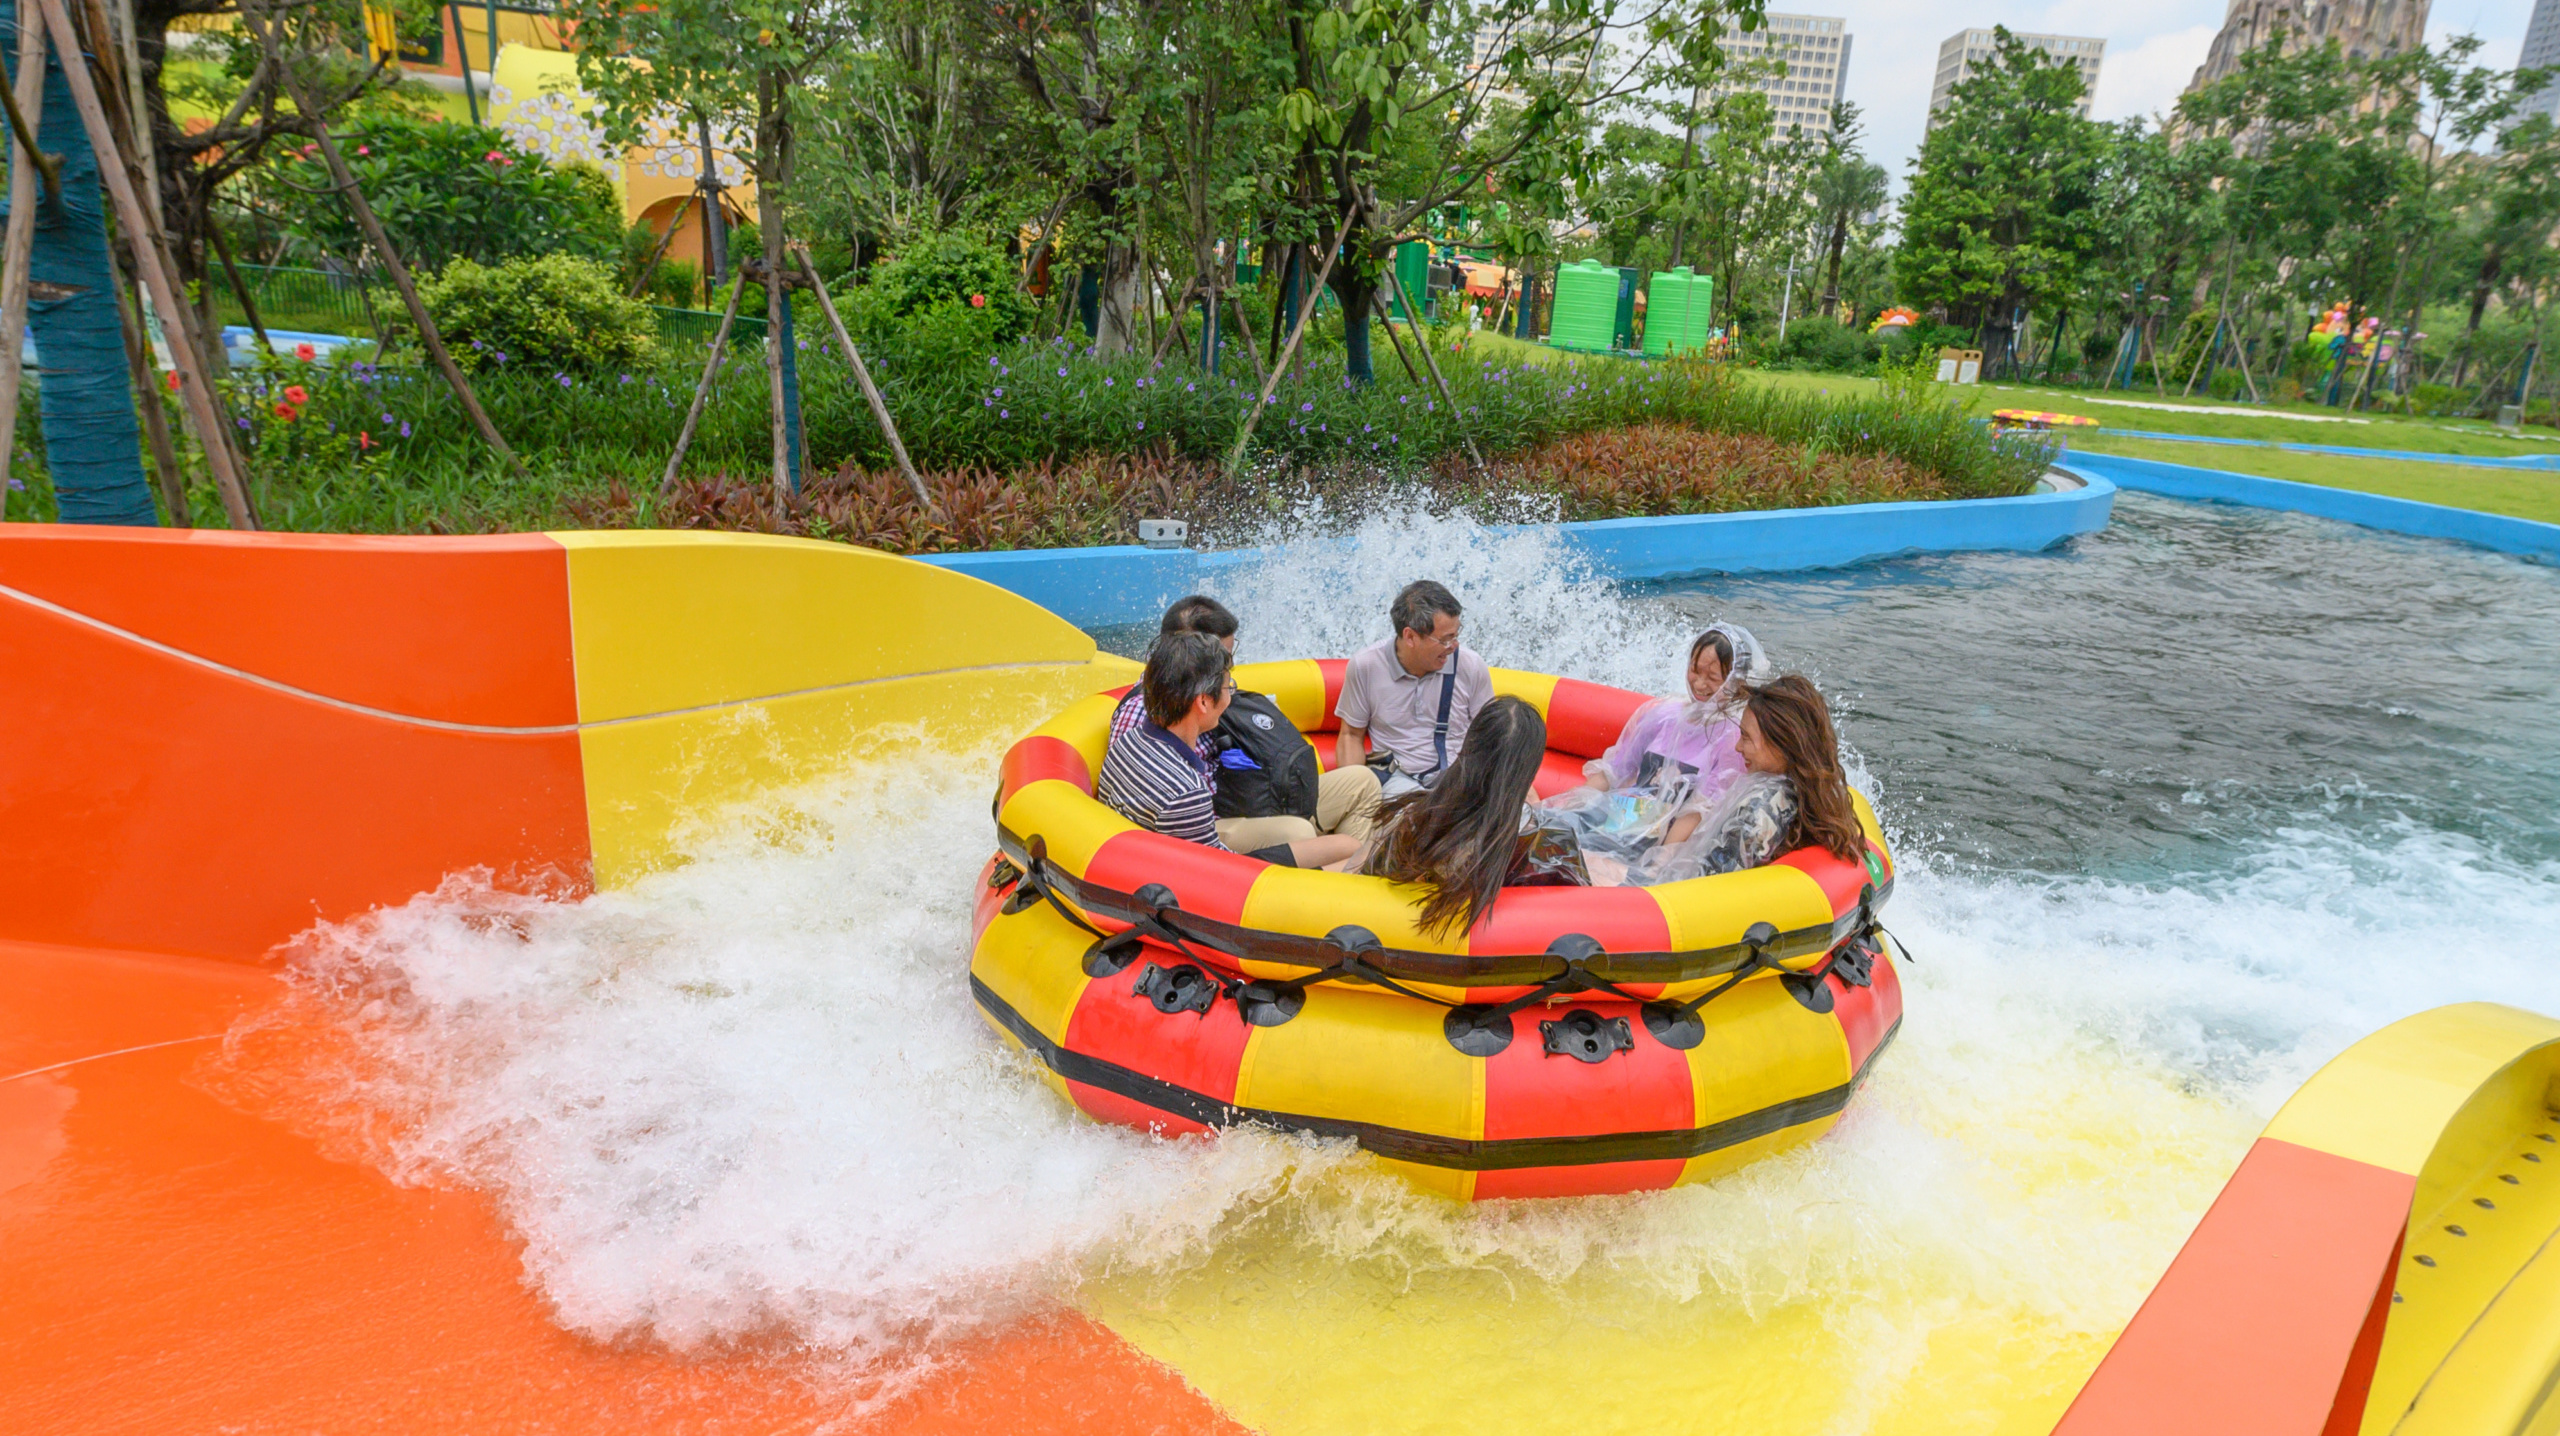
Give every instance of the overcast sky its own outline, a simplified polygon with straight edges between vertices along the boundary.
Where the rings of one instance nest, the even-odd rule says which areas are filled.
[[[1845,97],[1863,108],[1868,156],[1886,165],[1900,191],[1921,142],[1939,45],[1958,29],[2004,24],[2016,31],[2098,37],[2109,42],[2091,112],[2104,121],[2169,109],[2201,63],[2227,8],[2227,0],[2044,0],[1958,0],[1945,4],[1892,0],[1836,0],[1829,4],[1792,4],[1771,0],[1772,11],[1845,16],[1853,44]],[[2429,40],[2467,31],[2484,38],[2483,62],[2515,65],[2533,0],[2437,0],[2430,17]]]

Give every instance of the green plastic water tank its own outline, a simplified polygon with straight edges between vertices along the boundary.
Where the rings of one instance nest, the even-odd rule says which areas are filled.
[[[1704,352],[1714,331],[1713,278],[1707,275],[1694,275],[1691,281],[1688,305],[1688,328],[1682,352]]]
[[[1554,347],[1585,352],[1603,352],[1612,347],[1620,272],[1591,258],[1558,268],[1555,277],[1548,341]]]
[[[1652,273],[1647,290],[1643,352],[1650,357],[1662,357],[1688,345],[1690,328],[1690,293],[1694,280],[1693,272],[1685,265],[1671,270]]]

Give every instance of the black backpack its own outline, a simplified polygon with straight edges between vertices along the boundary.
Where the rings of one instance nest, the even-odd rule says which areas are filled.
[[[1319,764],[1312,745],[1268,696],[1240,690],[1209,739],[1217,759],[1214,813],[1221,818],[1254,818],[1290,816],[1312,819],[1316,813]]]

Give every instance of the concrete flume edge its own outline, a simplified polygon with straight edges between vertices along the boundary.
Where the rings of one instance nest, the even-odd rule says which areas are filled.
[[[2117,486],[2081,471],[2074,487],[2010,498],[1885,503],[1568,523],[1551,526],[1599,572],[1621,580],[1657,580],[1698,574],[1783,571],[1840,567],[1907,554],[1970,551],[2037,551],[2106,526]],[[968,574],[1031,600],[1083,628],[1152,622],[1173,599],[1200,590],[1218,575],[1265,562],[1273,552],[1258,548],[1212,551],[1107,547],[918,555],[919,560]]]
[[[2297,512],[2413,536],[2453,540],[2545,562],[2560,562],[2560,524],[2325,486],[2115,455],[2080,453],[2069,457],[2070,468],[2126,489],[2185,499]]]

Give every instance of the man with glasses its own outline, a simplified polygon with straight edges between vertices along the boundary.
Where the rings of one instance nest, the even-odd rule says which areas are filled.
[[[1151,653],[1139,686],[1147,718],[1110,738],[1095,795],[1136,824],[1151,831],[1223,851],[1232,851],[1217,835],[1214,769],[1199,747],[1203,736],[1215,727],[1233,699],[1232,658],[1218,638],[1203,633],[1178,633],[1161,637]],[[1283,865],[1317,867],[1346,858],[1357,848],[1357,839],[1339,834],[1303,838],[1253,850],[1248,856]]]
[[[1343,768],[1365,762],[1381,771],[1385,798],[1430,787],[1459,753],[1472,718],[1494,696],[1488,665],[1460,642],[1461,606],[1445,586],[1427,579],[1407,585],[1389,608],[1395,636],[1363,649],[1349,660],[1335,713],[1339,722],[1336,761]]]

